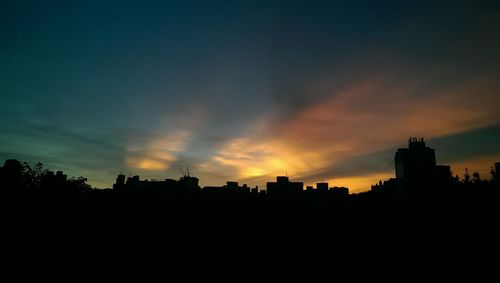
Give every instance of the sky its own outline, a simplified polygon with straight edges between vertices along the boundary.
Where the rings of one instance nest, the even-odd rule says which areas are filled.
[[[378,181],[394,177],[394,154],[398,147],[405,147],[409,136],[425,137],[428,146],[435,148],[438,164],[450,164],[454,173],[462,176],[466,167],[486,179],[491,166],[500,159],[500,1],[296,1],[292,0],[212,1],[44,1],[2,0],[0,4],[0,160],[14,158],[33,163],[40,161],[49,169],[62,170],[72,176],[86,176],[92,186],[110,188],[118,173],[137,174],[146,179],[178,178],[186,167],[200,179],[200,185],[221,185],[230,179],[262,188],[277,175],[287,175],[293,180],[310,184],[327,180],[333,186],[347,186],[354,192],[367,190]]]

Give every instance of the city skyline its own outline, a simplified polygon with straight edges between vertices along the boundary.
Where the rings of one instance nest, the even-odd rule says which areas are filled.
[[[492,164],[500,160],[500,83],[498,79],[500,72],[500,3],[492,1],[424,1],[417,3],[394,1],[353,1],[346,3],[331,1],[168,1],[162,4],[151,1],[87,1],[80,3],[29,1],[1,1],[0,13],[0,159],[16,159],[34,163],[40,161],[47,166],[76,176],[85,175],[93,187],[108,188],[120,171],[149,179],[179,176],[179,168],[189,168],[201,181],[202,186],[220,185],[230,180],[261,187],[276,176],[287,175],[308,185],[323,182],[348,187],[353,192],[369,189],[371,185],[394,175],[393,160],[394,147],[403,147],[408,136],[423,136],[431,147],[437,150],[437,163],[451,165],[454,174],[463,175],[465,167],[487,177]]]
[[[398,148],[394,155],[393,175],[386,178],[380,177],[378,182],[370,184],[370,189],[366,188],[358,189],[353,193],[377,192],[384,189],[386,194],[392,190],[404,192],[411,187],[428,194],[428,187],[440,190],[439,186],[447,187],[452,184],[458,185],[461,181],[464,185],[470,185],[471,179],[477,185],[484,181],[494,183],[498,182],[497,175],[500,170],[500,162],[495,162],[489,166],[488,178],[476,171],[465,169],[463,177],[453,173],[451,165],[437,164],[435,149],[427,146],[424,138],[410,137],[408,141],[408,146],[404,148]],[[334,197],[345,196],[349,195],[349,188],[345,186],[340,186],[323,181],[318,181],[314,184],[305,184],[299,180],[292,180],[288,175],[276,176],[276,182],[267,180],[265,187],[253,186],[245,183],[240,186],[239,182],[233,179],[225,181],[225,185],[219,186],[208,185],[200,186],[200,179],[192,175],[188,167],[184,170],[180,168],[181,177],[177,179],[161,177],[141,180],[139,175],[128,174],[128,178],[122,171],[117,176],[114,184],[105,188],[117,191],[128,191],[136,193],[140,191],[149,192],[157,191],[161,192],[192,193],[199,191],[210,192],[237,192],[241,194],[254,194],[263,193],[271,197],[276,196],[296,195],[303,192],[320,194],[328,192]],[[32,164],[14,159],[8,159],[0,169],[20,173],[25,176],[23,182],[36,179],[49,180],[57,187],[63,182],[74,182],[78,183],[87,190],[100,189],[87,184],[88,179],[83,176],[70,178],[60,170],[55,171],[45,167],[41,162]],[[47,187],[43,181],[31,185]],[[6,174],[3,178],[8,178],[10,174]]]

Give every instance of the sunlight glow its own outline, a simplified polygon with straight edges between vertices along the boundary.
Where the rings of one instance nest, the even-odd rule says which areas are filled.
[[[309,181],[316,178],[330,180],[331,186],[348,186],[353,192],[369,190],[372,184],[394,177],[393,167],[384,165],[375,165],[372,172],[362,173],[358,176],[331,178],[338,175],[334,168],[350,167],[355,168],[352,160],[384,150],[389,146],[401,144],[408,136],[424,136],[428,139],[444,136],[486,126],[500,122],[500,118],[493,107],[495,98],[488,89],[484,89],[483,100],[462,103],[470,100],[470,89],[480,89],[481,82],[469,82],[442,90],[433,99],[433,107],[429,107],[427,96],[412,96],[415,91],[411,85],[387,84],[376,79],[365,79],[325,96],[324,99],[305,108],[286,120],[258,119],[255,126],[244,135],[228,140],[219,147],[209,161],[198,165],[206,174],[221,173],[229,175],[236,179],[252,183],[274,180],[275,176],[288,174],[299,180]],[[377,95],[377,99],[373,100],[373,95]]]
[[[141,169],[156,170],[163,170],[168,168],[168,165],[164,162],[153,160],[144,159],[144,160],[139,161],[136,166],[136,167]]]
[[[177,160],[177,154],[185,149],[186,143],[191,139],[191,133],[183,130],[178,130],[173,132],[153,138],[147,145],[135,144],[130,145],[128,153],[129,156],[125,159],[127,165],[133,168],[148,170],[166,170],[170,168],[171,164]]]

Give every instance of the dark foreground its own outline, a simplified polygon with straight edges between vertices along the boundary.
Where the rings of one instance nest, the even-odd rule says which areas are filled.
[[[4,243],[3,256],[9,258],[8,265],[15,269],[19,279],[41,268],[42,274],[61,276],[61,270],[71,273],[72,278],[85,278],[96,272],[112,273],[113,280],[135,274],[137,282],[152,274],[168,278],[179,275],[186,279],[248,279],[259,280],[276,275],[281,279],[296,280],[295,276],[305,273],[308,281],[318,277],[331,279],[339,276],[402,279],[425,279],[437,272],[447,278],[469,272],[477,276],[489,276],[495,274],[499,243],[498,222],[499,218],[498,191],[490,188],[473,195],[466,191],[435,198],[403,198],[385,195],[369,194],[351,195],[345,199],[321,204],[308,202],[298,199],[257,199],[215,200],[190,196],[170,198],[156,194],[106,191],[78,194],[56,195],[34,193],[10,195],[1,198]],[[476,274],[479,267],[482,273]]]

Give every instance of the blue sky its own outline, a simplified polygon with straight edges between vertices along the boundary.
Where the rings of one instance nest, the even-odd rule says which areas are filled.
[[[437,151],[438,160],[452,165],[455,172],[462,174],[464,165],[486,174],[493,161],[500,160],[500,115],[498,111],[500,84],[500,5],[495,1],[421,1],[409,3],[402,1],[82,1],[76,4],[65,1],[1,1],[0,10],[0,159],[15,158],[32,162],[40,161],[53,169],[63,169],[71,175],[87,176],[91,184],[102,188],[110,186],[120,171],[158,179],[179,177],[179,168],[189,167],[201,180],[201,185],[219,185],[230,179],[261,186],[264,181],[286,173],[305,182],[325,181],[361,190],[378,179],[393,176],[392,153],[411,136],[424,136]]]

